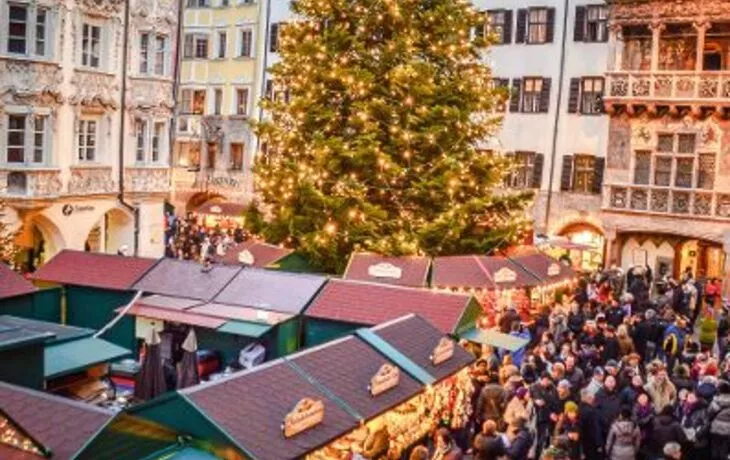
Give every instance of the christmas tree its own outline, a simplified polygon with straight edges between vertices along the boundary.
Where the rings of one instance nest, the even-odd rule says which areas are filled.
[[[11,231],[8,225],[5,221],[5,213],[6,205],[4,201],[0,198],[0,263],[4,263],[12,267],[15,263],[15,259],[18,249],[15,243],[15,232]]]
[[[507,96],[493,87],[490,69],[480,61],[480,54],[489,43],[471,37],[471,30],[484,25],[484,17],[464,0],[295,0],[292,5],[300,20],[283,27],[279,44],[282,61],[272,67],[275,91],[262,103],[272,117],[255,127],[267,150],[256,168],[258,194],[262,202],[248,214],[252,229],[271,242],[285,244],[306,254],[317,269],[341,272],[352,250],[365,250],[387,255],[483,253],[521,240],[530,227],[524,210],[531,198],[530,194],[494,190],[502,184],[511,167],[505,158],[481,149],[499,126],[500,118],[494,114]]]

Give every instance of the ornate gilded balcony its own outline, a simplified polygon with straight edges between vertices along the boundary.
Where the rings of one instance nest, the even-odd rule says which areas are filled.
[[[60,176],[60,170],[55,168],[8,168],[6,169],[0,169],[0,196],[10,199],[17,200],[25,200],[50,199],[58,197],[62,190],[63,185]]]
[[[641,104],[651,106],[663,105],[668,106],[711,106],[718,107],[730,104],[730,72],[658,71],[615,71],[606,73],[606,94],[603,101],[610,107],[617,104],[634,105]]]
[[[673,187],[666,187],[639,185],[614,184],[605,186],[603,210],[648,214],[657,214],[675,217],[690,217],[714,220],[730,220],[730,194],[697,189]]]

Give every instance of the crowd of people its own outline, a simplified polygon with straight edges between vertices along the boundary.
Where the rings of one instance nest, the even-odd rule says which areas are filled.
[[[239,226],[231,229],[223,229],[218,226],[214,228],[208,228],[201,224],[196,216],[192,213],[188,213],[185,217],[179,217],[169,213],[166,217],[166,227],[165,236],[166,240],[165,251],[165,256],[185,260],[194,260],[204,263],[224,255],[226,250],[232,245],[245,241],[249,236],[245,229]]]
[[[431,450],[422,446],[412,450],[411,459],[457,460],[468,457],[477,460],[501,459],[642,460],[699,458],[725,460],[730,458],[730,357],[727,353],[730,329],[727,307],[722,301],[718,281],[696,277],[687,269],[680,280],[653,280],[649,269],[641,267],[624,274],[617,269],[606,270],[581,280],[577,288],[558,304],[546,306],[531,323],[524,323],[514,309],[508,309],[497,321],[502,332],[531,339],[525,348],[511,354],[485,347],[472,372],[474,387],[472,428],[467,433],[438,429]]]

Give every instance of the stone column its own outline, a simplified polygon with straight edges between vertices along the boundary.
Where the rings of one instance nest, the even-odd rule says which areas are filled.
[[[609,61],[608,66],[609,71],[621,71],[623,66],[623,51],[624,47],[623,36],[623,27],[618,24],[611,24],[609,27],[609,40],[608,44],[609,48],[608,57]]]
[[[612,227],[605,227],[604,232],[604,236],[606,240],[605,247],[604,267],[609,269],[615,260],[617,266],[621,267],[621,261],[616,258],[615,254],[617,251],[617,246],[616,242],[617,234],[616,229]]]
[[[651,67],[651,71],[654,72],[658,70],[659,63],[660,45],[661,33],[666,27],[665,23],[657,22],[653,22],[649,27],[652,32],[652,46]]]
[[[699,72],[703,71],[703,58],[704,54],[705,42],[707,30],[711,28],[711,24],[707,22],[697,22],[692,24],[697,32],[697,41],[695,71]]]

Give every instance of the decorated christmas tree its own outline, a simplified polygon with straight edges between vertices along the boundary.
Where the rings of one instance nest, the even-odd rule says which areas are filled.
[[[4,201],[0,198],[0,263],[4,263],[13,266],[18,249],[15,243],[15,232],[11,232],[10,228],[5,221],[5,215],[6,205]]]
[[[485,19],[465,0],[295,0],[292,7],[300,19],[283,27],[279,44],[282,61],[273,66],[274,89],[263,103],[271,118],[256,127],[266,151],[256,167],[259,203],[248,215],[253,230],[271,242],[283,243],[304,253],[318,270],[341,272],[352,250],[366,250],[386,255],[483,253],[521,241],[530,228],[525,209],[531,198],[529,193],[499,190],[511,169],[507,159],[484,149],[501,122],[495,114],[506,96],[494,87],[490,69],[479,60],[489,43],[472,38],[472,30],[482,27]]]

